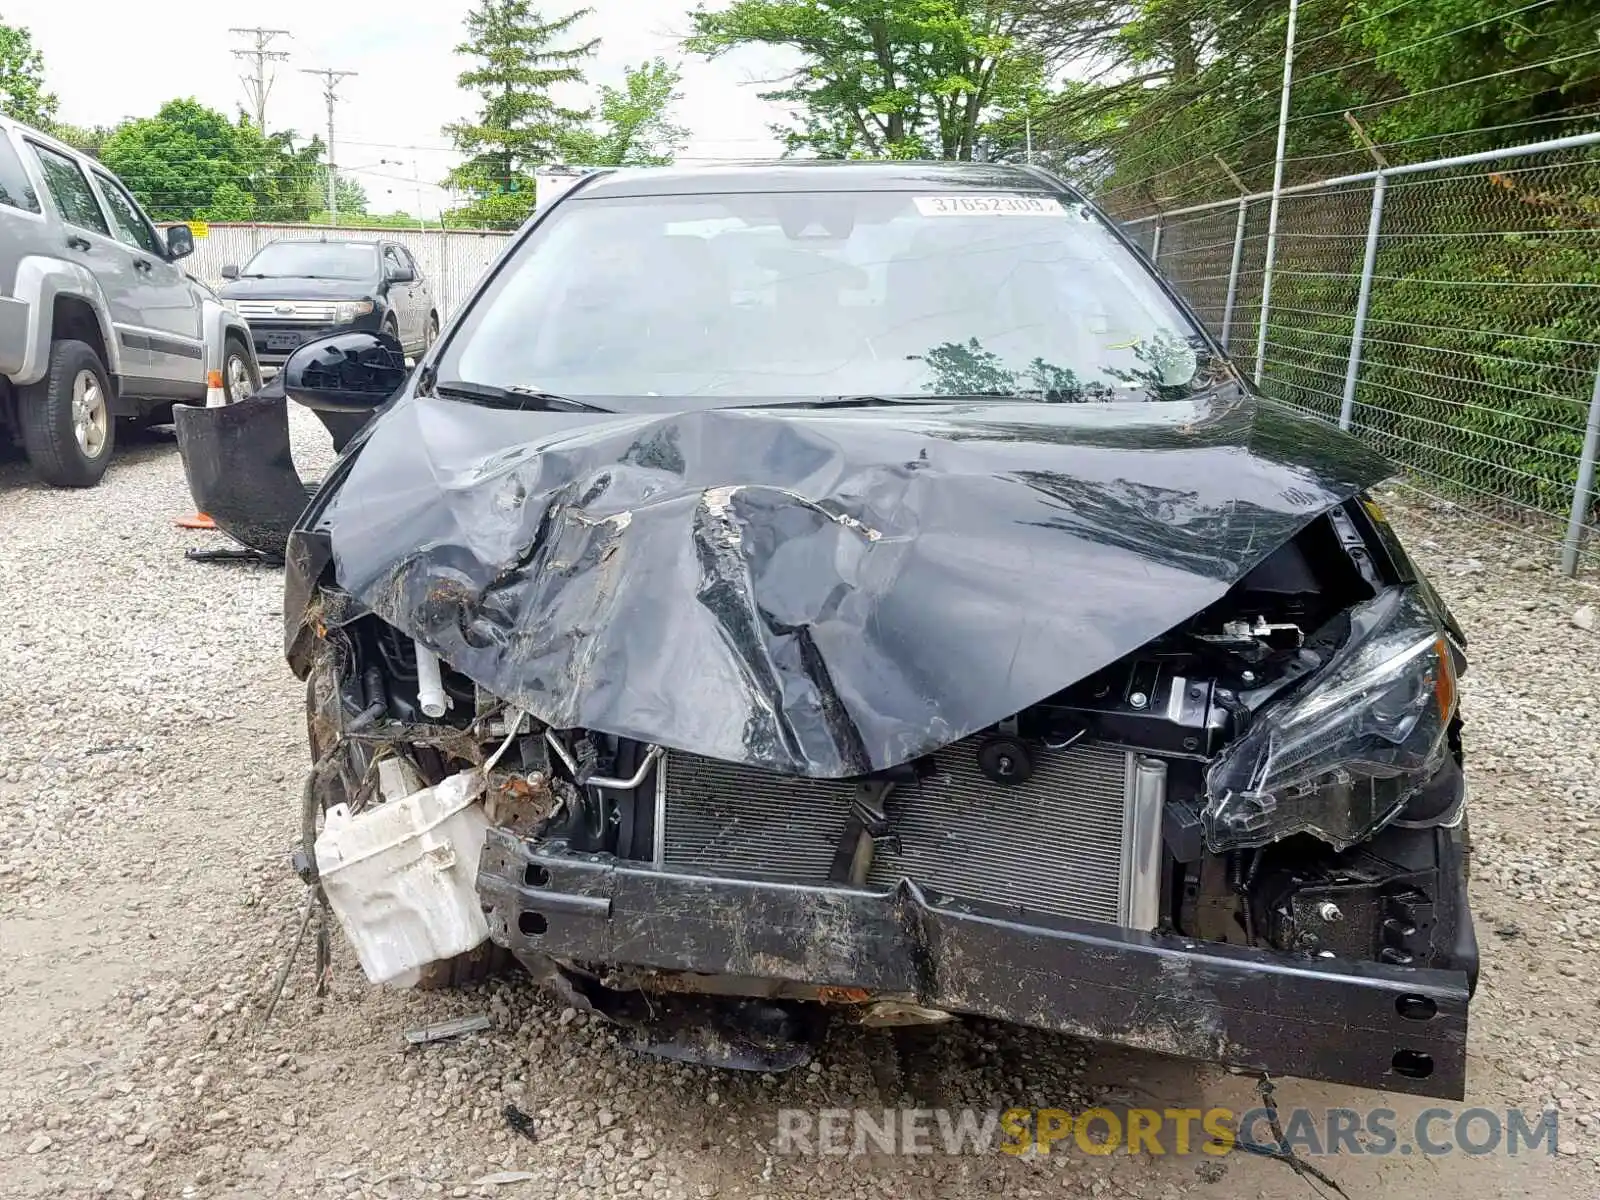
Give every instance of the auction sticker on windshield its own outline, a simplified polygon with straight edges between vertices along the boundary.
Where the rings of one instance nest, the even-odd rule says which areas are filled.
[[[1044,196],[1005,195],[963,195],[917,196],[914,202],[921,215],[929,217],[956,216],[1063,216],[1067,211],[1057,198]]]

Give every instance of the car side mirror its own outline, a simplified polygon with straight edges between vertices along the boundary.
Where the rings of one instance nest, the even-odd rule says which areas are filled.
[[[234,280],[240,277],[240,268],[234,264],[227,264],[221,270],[221,278],[228,280]]]
[[[415,273],[409,268],[402,266],[392,266],[387,270],[386,277],[389,283],[410,283],[415,281]]]
[[[181,259],[194,253],[195,247],[193,234],[187,225],[174,225],[166,230],[166,244],[167,256],[169,260]]]
[[[402,343],[387,333],[362,330],[341,332],[304,344],[290,356],[283,369],[284,391],[292,399],[308,408],[324,413],[371,414],[402,389],[408,375]]]

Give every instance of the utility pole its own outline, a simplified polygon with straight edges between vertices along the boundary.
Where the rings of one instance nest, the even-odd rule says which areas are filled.
[[[240,77],[252,105],[258,128],[264,134],[266,130],[265,116],[266,102],[275,77],[268,73],[267,62],[287,60],[287,52],[270,50],[271,43],[278,37],[292,37],[287,30],[256,28],[230,28],[230,33],[247,37],[254,43],[250,48],[237,48],[232,51],[233,56],[241,60],[254,61],[254,73]]]
[[[327,199],[331,224],[338,225],[337,205],[337,182],[334,135],[337,86],[343,79],[359,74],[352,71],[341,71],[325,68],[301,68],[302,72],[320,76],[324,82],[324,96],[327,106]]]

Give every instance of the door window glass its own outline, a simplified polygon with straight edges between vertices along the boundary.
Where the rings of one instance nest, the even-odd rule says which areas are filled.
[[[110,236],[109,227],[85,175],[72,159],[35,143],[29,143],[42,170],[46,186],[56,204],[63,220],[76,226]]]
[[[40,213],[40,206],[35,190],[9,137],[0,131],[0,205],[11,207],[32,213]]]
[[[162,253],[156,236],[137,208],[134,202],[116,182],[104,174],[96,173],[117,238],[128,245],[158,255]]]

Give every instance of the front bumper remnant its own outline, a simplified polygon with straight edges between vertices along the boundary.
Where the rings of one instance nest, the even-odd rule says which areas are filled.
[[[211,407],[175,406],[174,417],[179,449],[192,497],[201,512],[209,513],[223,532],[271,560],[283,562],[290,531],[308,503],[310,491],[298,473],[291,454],[286,400],[279,386],[228,405]]]
[[[605,856],[568,853],[559,843],[531,845],[502,830],[490,829],[477,886],[488,915],[492,938],[531,965],[561,961],[705,976],[784,981],[869,997],[880,996],[1260,1072],[1297,1076],[1449,1100],[1464,1094],[1469,986],[1465,973],[1287,956],[1061,918],[1021,920],[1002,909],[932,899],[907,881],[889,893],[752,881],[670,872]]]

